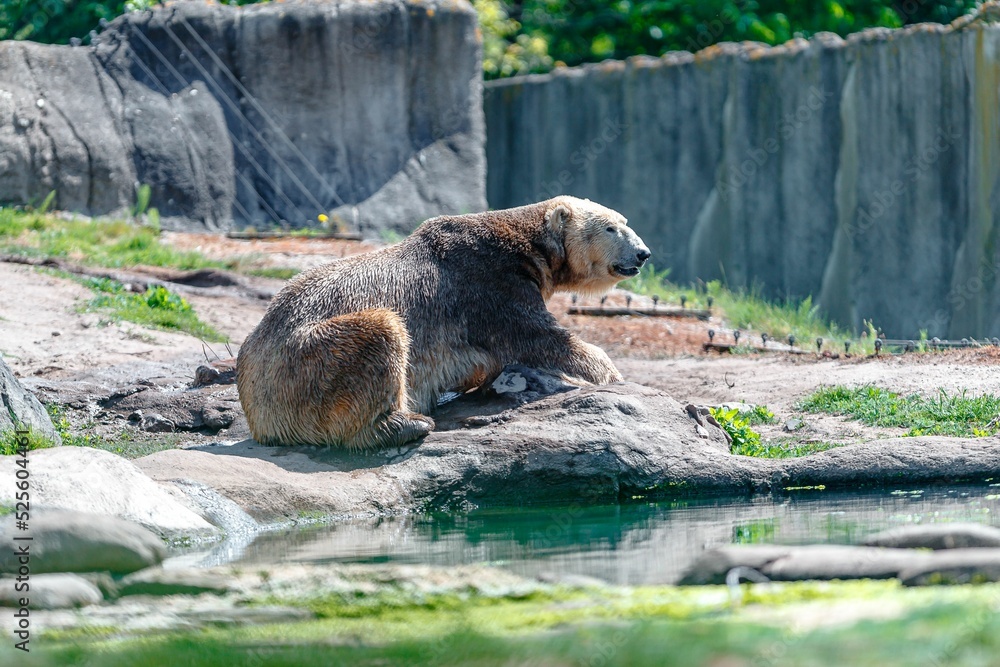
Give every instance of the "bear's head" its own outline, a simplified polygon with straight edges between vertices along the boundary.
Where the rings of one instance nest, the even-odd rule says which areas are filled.
[[[626,218],[616,211],[587,200],[566,196],[561,196],[546,202],[545,223],[563,253],[563,268],[556,277],[556,289],[590,295],[605,293],[619,282],[636,275],[652,254],[637,234],[628,227]]]

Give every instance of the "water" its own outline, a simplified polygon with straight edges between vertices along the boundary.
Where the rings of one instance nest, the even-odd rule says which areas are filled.
[[[787,544],[824,543],[851,544],[883,529],[920,523],[965,521],[1000,526],[1000,483],[991,486],[930,488],[851,494],[804,490],[783,498],[764,497],[744,500],[698,500],[583,507],[543,506],[474,511],[466,514],[435,514],[349,522],[263,534],[237,554],[236,564],[291,562],[322,563],[394,563],[448,565],[488,563],[534,577],[550,573],[581,575],[619,584],[672,583],[702,551],[731,543],[768,543]]]

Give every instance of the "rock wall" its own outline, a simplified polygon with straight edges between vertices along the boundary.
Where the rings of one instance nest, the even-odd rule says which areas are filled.
[[[608,63],[489,83],[486,90],[488,200],[495,209],[518,205],[560,193],[588,197],[621,211],[653,250],[653,263],[680,281],[723,279],[733,286],[758,286],[771,298],[812,296],[830,316],[857,329],[869,318],[892,336],[915,337],[922,330],[939,337],[1000,336],[1000,248],[996,242],[1000,211],[1000,27],[989,26],[985,15],[946,26],[925,24],[898,31],[869,30],[845,40],[829,33],[771,48],[755,44],[722,44],[702,51]]]
[[[405,232],[432,215],[485,209],[480,47],[474,10],[465,2],[379,0],[269,3],[239,8],[184,0],[154,11],[130,14],[115,20],[90,47],[46,46],[23,42],[0,42],[0,202],[38,202],[55,189],[59,208],[91,214],[118,213],[135,203],[137,184],[148,184],[166,226],[220,229],[236,226],[316,225],[319,213],[370,235],[387,228]]]

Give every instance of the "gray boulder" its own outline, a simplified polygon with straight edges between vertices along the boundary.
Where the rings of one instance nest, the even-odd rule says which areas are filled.
[[[679,583],[685,585],[721,584],[726,582],[727,575],[736,568],[749,568],[774,581],[878,579],[899,578],[904,585],[964,584],[1000,581],[1000,548],[953,549],[934,551],[915,549],[833,545],[784,546],[768,545],[731,545],[712,550],[701,555],[682,576]]]
[[[206,570],[174,570],[152,569],[135,573],[123,578],[118,589],[118,595],[122,597],[136,595],[197,595],[205,593],[220,595],[227,593],[235,589],[236,583],[233,577],[217,572],[212,573]]]
[[[879,579],[894,578],[904,569],[924,567],[933,554],[915,550],[889,549],[835,545],[786,546],[753,545],[749,546],[727,546],[707,552],[697,559],[684,574],[679,583],[683,585],[722,584],[731,570],[738,567],[752,568],[772,581]]]
[[[136,184],[147,184],[166,228],[226,229],[235,226],[317,225],[317,215],[327,213],[336,225],[374,235],[385,229],[408,231],[428,216],[482,210],[486,207],[480,52],[475,11],[465,2],[348,1],[265,4],[243,7],[185,1],[119,17],[88,47],[53,46],[11,41],[0,43],[0,201],[38,202],[54,189],[59,208],[90,214],[122,213],[136,203]]]
[[[1000,549],[959,549],[940,552],[935,552],[933,558],[924,563],[912,565],[902,570],[899,575],[902,583],[907,586],[915,586],[949,584],[976,584],[1000,581]]]
[[[20,599],[27,598],[29,610],[67,609],[97,604],[103,602],[103,595],[97,586],[89,581],[74,574],[32,574],[29,581],[30,589],[25,592],[19,592],[14,588],[18,581],[13,578],[0,578],[0,607],[20,607]]]
[[[889,485],[906,478],[908,484],[983,479],[1000,473],[1000,439],[904,438],[847,446],[797,459],[772,460],[730,455],[725,433],[694,406],[687,409],[660,391],[629,383],[573,389],[529,369],[509,368],[492,389],[464,396],[441,407],[435,415],[437,429],[418,443],[397,449],[363,453],[306,447],[263,447],[253,441],[158,452],[134,463],[153,479],[163,482],[180,479],[198,482],[218,491],[260,522],[295,517],[305,511],[337,515],[400,513],[430,508],[460,508],[541,500],[577,503],[612,502],[636,496],[743,495],[792,487],[825,485],[831,488]]]
[[[31,430],[51,440],[58,445],[62,445],[61,438],[55,429],[45,408],[32,393],[23,387],[4,360],[0,357],[0,433],[12,431],[19,425],[26,426]]]
[[[1000,529],[978,524],[962,523],[944,523],[915,526],[909,526],[888,530],[866,538],[862,544],[869,546],[904,548],[924,548],[936,550],[978,548],[1000,548]]]
[[[219,538],[220,531],[177,498],[143,474],[132,462],[106,451],[84,447],[62,447],[33,451],[30,455],[32,508],[60,509],[118,518],[139,524],[160,536],[171,539],[209,540]],[[13,480],[16,468],[15,456],[0,457],[0,478]],[[0,485],[0,504],[14,505],[14,485]],[[36,527],[33,511],[30,526]]]
[[[29,529],[25,531],[16,530],[14,516],[3,517],[0,538],[6,544],[29,546],[31,573],[102,572],[125,574],[157,565],[165,558],[166,550],[162,540],[150,531],[134,523],[113,517],[80,512],[52,510],[32,513],[28,523]],[[0,550],[0,572],[17,573],[19,565],[16,550]],[[31,542],[14,542],[14,536],[31,536]]]

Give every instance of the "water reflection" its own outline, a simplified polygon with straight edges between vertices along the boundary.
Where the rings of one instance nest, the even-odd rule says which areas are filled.
[[[656,502],[594,507],[571,506],[526,507],[476,511],[468,514],[438,514],[347,522],[329,526],[265,533],[247,547],[236,562],[248,564],[269,562],[418,563],[441,565],[492,563],[529,577],[548,573],[584,575],[619,584],[668,583],[674,580],[697,555],[709,548],[732,543],[853,543],[872,533],[891,527],[929,522],[964,521],[1000,525],[1000,487],[951,487],[854,494],[809,491],[795,492],[785,498],[757,498],[748,500]]]

